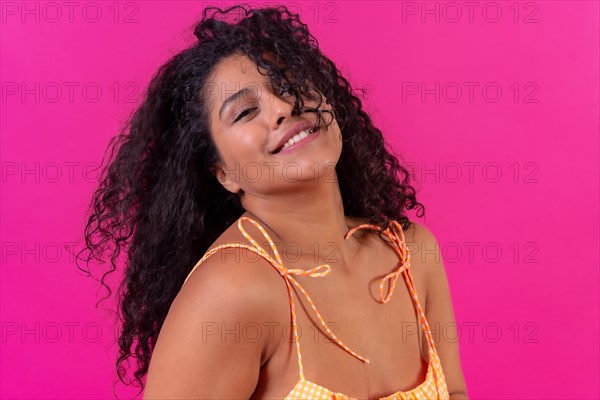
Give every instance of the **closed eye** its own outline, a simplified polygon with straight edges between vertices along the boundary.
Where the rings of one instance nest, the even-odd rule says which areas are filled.
[[[235,116],[233,121],[234,123],[241,119],[242,118],[247,115],[251,112],[257,109],[257,107],[252,107],[254,108],[250,108],[243,110]]]

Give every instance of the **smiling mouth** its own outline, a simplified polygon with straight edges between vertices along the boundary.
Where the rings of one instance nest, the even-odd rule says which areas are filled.
[[[318,126],[313,128],[308,130],[304,130],[295,135],[291,138],[283,145],[274,151],[273,152],[272,154],[276,154],[299,142],[303,140],[307,137],[313,134],[319,130]]]

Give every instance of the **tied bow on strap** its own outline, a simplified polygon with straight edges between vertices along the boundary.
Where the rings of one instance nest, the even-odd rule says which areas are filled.
[[[284,266],[282,259],[276,247],[269,234],[264,229],[262,226],[252,219],[247,217],[241,217],[238,221],[238,228],[242,233],[252,244],[256,250],[276,268],[281,276],[286,277],[290,275],[294,275],[314,277],[322,277],[328,275],[331,271],[331,267],[327,264],[323,264],[308,270],[296,269],[289,269]],[[242,225],[243,220],[249,221],[258,229],[268,242],[275,256],[274,260],[247,232]]]
[[[296,269],[289,269],[284,266],[276,246],[269,235],[262,226],[252,219],[247,217],[241,217],[238,221],[238,227],[241,232],[251,243],[259,254],[273,265],[284,279],[288,288],[288,293],[290,301],[292,316],[294,323],[294,334],[297,341],[299,340],[297,334],[295,326],[295,308],[292,293],[292,284],[300,290],[307,300],[322,326],[332,340],[355,357],[364,362],[369,363],[369,359],[360,355],[352,350],[337,337],[327,324],[317,309],[309,295],[306,291],[296,280],[293,275],[307,276],[312,277],[323,277],[327,275],[331,272],[331,267],[327,264],[323,264],[308,270]],[[275,255],[275,260],[246,232],[242,225],[242,221],[249,221],[258,229],[268,242]],[[300,364],[300,373],[303,374],[302,367]]]
[[[404,234],[401,224],[394,220],[390,220],[389,225],[386,229],[382,231],[391,241],[390,245],[398,256],[400,260],[398,269],[386,275],[381,281],[379,287],[379,302],[384,304],[389,302],[392,295],[399,276],[410,267],[410,254],[406,246]],[[377,231],[381,230],[378,226],[370,224],[363,224],[355,227],[346,233],[345,239],[348,239],[353,233],[359,229],[366,228]],[[387,293],[384,297],[384,287],[387,281],[388,287]]]

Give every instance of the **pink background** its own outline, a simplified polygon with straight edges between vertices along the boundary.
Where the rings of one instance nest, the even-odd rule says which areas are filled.
[[[463,2],[347,2],[292,2],[328,54],[357,87],[369,88],[366,106],[394,149],[417,168],[421,201],[426,205],[425,223],[441,244],[459,328],[463,370],[471,399],[599,398],[599,228],[599,140],[599,2],[585,1],[479,2],[471,17]],[[1,233],[2,237],[1,300],[2,337],[0,394],[2,398],[111,399],[116,346],[111,328],[112,314],[93,305],[106,293],[77,269],[68,249],[80,249],[82,242],[83,214],[95,185],[93,167],[100,162],[104,149],[161,63],[193,40],[189,29],[201,13],[202,2],[79,2],[71,17],[64,2],[6,2],[1,3],[2,157]],[[116,393],[130,399],[135,391],[118,383]],[[439,102],[435,101],[435,82],[439,82]],[[100,306],[112,307],[112,297]],[[470,99],[468,85],[475,87]]]

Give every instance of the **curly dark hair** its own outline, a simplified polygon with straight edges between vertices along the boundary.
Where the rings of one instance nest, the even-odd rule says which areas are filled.
[[[193,28],[198,42],[173,56],[152,77],[141,104],[124,125],[119,135],[111,138],[104,156],[110,152],[109,164],[101,170],[100,181],[86,214],[85,247],[77,256],[86,251],[87,275],[91,258],[102,261],[106,246],[110,246],[110,265],[100,281],[110,296],[112,292],[105,278],[117,269],[117,259],[124,251],[124,278],[117,291],[117,317],[123,325],[118,339],[119,353],[116,368],[119,379],[124,384],[129,357],[136,358],[135,382],[144,390],[142,379],[147,373],[153,349],[168,311],[191,269],[220,235],[245,212],[238,195],[225,190],[211,171],[211,167],[221,159],[210,134],[206,102],[201,94],[216,63],[237,52],[246,55],[267,72],[275,86],[294,93],[296,112],[302,108],[302,97],[311,91],[312,85],[327,98],[340,125],[343,143],[342,153],[335,168],[346,214],[368,219],[369,223],[387,225],[393,218],[406,230],[412,223],[403,211],[416,209],[418,218],[424,216],[424,206],[416,200],[415,189],[408,183],[411,177],[362,107],[361,101],[333,62],[322,53],[317,42],[299,16],[283,6],[253,9],[245,5],[236,5],[225,10],[212,6],[204,9],[201,20]],[[264,58],[265,52],[285,62],[285,66],[277,65]]]

